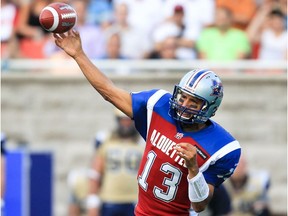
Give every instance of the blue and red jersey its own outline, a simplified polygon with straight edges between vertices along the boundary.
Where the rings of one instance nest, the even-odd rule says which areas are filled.
[[[137,216],[143,215],[188,216],[191,205],[188,195],[188,182],[187,180],[188,170],[183,159],[178,156],[173,148],[177,143],[186,142],[197,147],[197,160],[199,169],[203,174],[207,183],[217,187],[227,178],[231,176],[238,163],[241,151],[241,148],[237,140],[217,123],[211,120],[211,124],[206,128],[196,132],[186,132],[181,129],[180,124],[169,115],[169,101],[171,94],[165,90],[154,90],[132,93],[132,98],[133,116],[137,130],[146,141],[146,145],[142,160],[139,168],[138,177],[139,192],[138,201],[135,212]]]

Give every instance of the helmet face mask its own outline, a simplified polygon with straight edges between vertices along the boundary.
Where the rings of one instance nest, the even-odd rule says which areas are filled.
[[[206,103],[205,102],[202,98],[198,98],[201,102],[202,104],[200,108],[197,108],[194,104],[194,106],[187,107],[186,105],[185,107],[181,105],[183,103],[182,99],[183,95],[187,94],[195,98],[197,98],[198,97],[197,96],[186,93],[178,86],[176,86],[175,89],[176,89],[175,98],[176,100],[174,106],[177,106],[176,110],[176,114],[182,118],[185,119],[190,119],[194,117],[194,116],[199,114]]]
[[[173,94],[170,100],[170,106],[169,115],[173,117],[176,120],[186,124],[205,123],[210,117],[214,116],[218,108],[221,103],[223,96],[223,88],[222,83],[218,76],[214,72],[207,70],[201,70],[197,69],[187,73],[181,80],[179,84],[175,86]],[[202,102],[200,107],[193,107],[182,106],[181,96],[186,94]]]

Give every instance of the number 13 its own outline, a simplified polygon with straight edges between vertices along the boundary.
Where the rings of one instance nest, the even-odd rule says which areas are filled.
[[[156,186],[154,186],[153,191],[155,197],[166,202],[169,202],[175,199],[176,194],[178,189],[178,186],[180,182],[182,177],[182,173],[181,170],[167,162],[161,165],[160,170],[162,172],[166,174],[171,174],[170,178],[166,177],[163,179],[162,186],[163,184],[166,188],[167,187],[166,191]],[[141,174],[138,178],[138,182],[139,184],[143,189],[143,190],[147,191],[148,187],[147,179],[157,156],[155,152],[154,151],[150,151],[147,156],[147,161]]]

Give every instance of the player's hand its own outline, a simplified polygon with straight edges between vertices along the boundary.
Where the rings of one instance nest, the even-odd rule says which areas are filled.
[[[185,162],[190,174],[190,172],[193,176],[197,174],[199,170],[197,160],[197,151],[196,147],[188,143],[179,143],[173,148],[177,150],[176,153],[177,154],[182,158],[185,159]]]
[[[56,45],[62,49],[70,56],[73,58],[75,58],[79,55],[83,53],[80,35],[78,34],[80,33],[75,30],[70,30],[66,33],[58,34],[54,33],[53,36],[54,36]]]

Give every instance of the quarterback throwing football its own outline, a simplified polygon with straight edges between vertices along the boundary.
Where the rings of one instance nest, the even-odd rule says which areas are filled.
[[[71,30],[65,34],[54,34],[56,44],[75,60],[91,85],[101,94],[104,99],[110,102],[121,111],[134,120],[137,130],[146,141],[145,149],[138,173],[138,181],[139,189],[138,202],[135,209],[135,215],[140,216],[156,215],[169,216],[188,216],[191,207],[195,215],[205,209],[213,195],[214,189],[232,175],[238,163],[241,152],[241,148],[237,140],[218,124],[210,118],[214,115],[221,103],[223,96],[223,87],[220,78],[212,71],[205,69],[194,69],[183,76],[179,83],[175,86],[173,94],[161,89],[154,89],[135,93],[131,93],[119,88],[88,59],[82,48],[80,35],[77,31]]]

